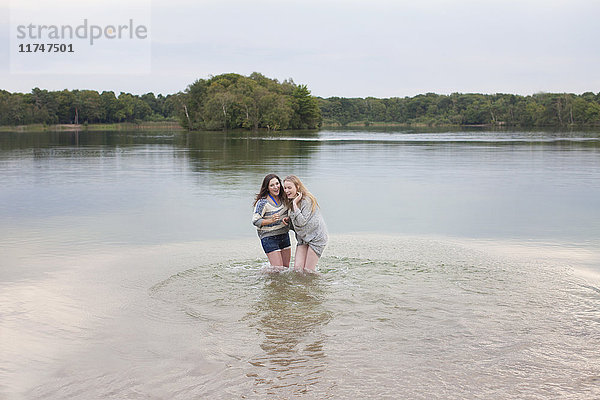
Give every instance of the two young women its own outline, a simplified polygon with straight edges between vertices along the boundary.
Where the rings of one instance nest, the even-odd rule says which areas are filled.
[[[278,269],[290,267],[291,247],[288,231],[292,229],[296,232],[297,245],[294,263],[295,271],[315,272],[318,261],[327,243],[328,237],[327,230],[316,199],[296,176],[288,176],[282,182],[276,174],[269,174],[264,179],[254,204],[255,208],[252,221],[256,227],[263,248],[272,267]]]

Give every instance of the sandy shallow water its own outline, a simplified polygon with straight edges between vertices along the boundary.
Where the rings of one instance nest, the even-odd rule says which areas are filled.
[[[23,248],[10,254],[13,260],[51,272],[0,283],[0,366],[0,396],[8,399],[177,398],[445,398],[591,398],[600,396],[600,288],[598,253],[590,249],[562,247],[547,243],[525,243],[375,234],[333,235],[316,275],[265,273],[266,260],[256,239],[190,242],[138,247],[110,246],[95,248],[93,253],[75,250],[62,257],[43,257],[39,242],[36,249]]]

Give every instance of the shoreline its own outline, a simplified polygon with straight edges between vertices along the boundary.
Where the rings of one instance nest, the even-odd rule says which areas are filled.
[[[133,122],[85,124],[64,124],[46,125],[40,124],[18,125],[13,126],[7,125],[0,126],[0,133],[69,132],[97,132],[114,131],[163,130],[183,132],[187,130],[175,121],[146,121],[138,123]],[[462,124],[438,124],[416,123],[372,122],[357,121],[344,125],[337,123],[324,123],[316,130],[335,129],[358,129],[387,128],[418,128],[441,129],[445,128],[460,129],[483,129],[501,130],[522,129],[526,130],[537,129],[565,130],[582,129],[598,129],[598,125],[530,126],[526,127],[515,125],[481,124],[466,125]],[[298,130],[280,130],[271,132],[289,132]],[[259,129],[259,132],[270,132],[267,130]],[[221,129],[209,132],[223,132]],[[191,132],[202,132],[192,130]]]
[[[0,133],[29,132],[91,132],[114,131],[149,130],[160,130],[181,131],[186,130],[180,126],[178,122],[172,121],[156,122],[158,121],[145,121],[138,123],[128,122],[105,124],[101,123],[95,124],[65,124],[47,125],[39,124],[8,126],[0,126]]]

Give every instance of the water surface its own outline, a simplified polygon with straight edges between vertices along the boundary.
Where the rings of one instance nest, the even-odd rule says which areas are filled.
[[[600,295],[600,134],[593,132],[537,132],[339,130],[266,134],[177,132],[39,133],[0,133],[0,397],[9,399],[96,398],[461,398],[593,398],[599,396]],[[316,276],[264,273],[265,259],[250,221],[252,200],[265,174],[298,174],[319,200],[332,236]]]

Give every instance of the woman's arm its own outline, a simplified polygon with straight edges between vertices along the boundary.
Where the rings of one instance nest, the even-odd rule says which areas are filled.
[[[276,223],[279,219],[279,214],[277,213],[272,215],[268,217],[264,217],[265,211],[265,207],[267,203],[267,199],[260,199],[257,203],[255,209],[252,220],[253,225],[260,227],[271,224]]]
[[[278,222],[280,220],[279,213],[275,213],[269,217],[263,218],[262,221],[262,226],[274,224]]]
[[[302,202],[300,198],[297,202],[295,198],[293,204],[293,209],[290,213],[294,226],[301,227],[306,225],[309,219],[312,214],[312,205],[309,199]]]
[[[267,205],[266,199],[259,199],[256,204],[255,207],[252,219],[252,223],[257,227],[260,227],[264,225],[264,221],[266,220],[262,217],[264,217],[265,209],[266,203]]]

